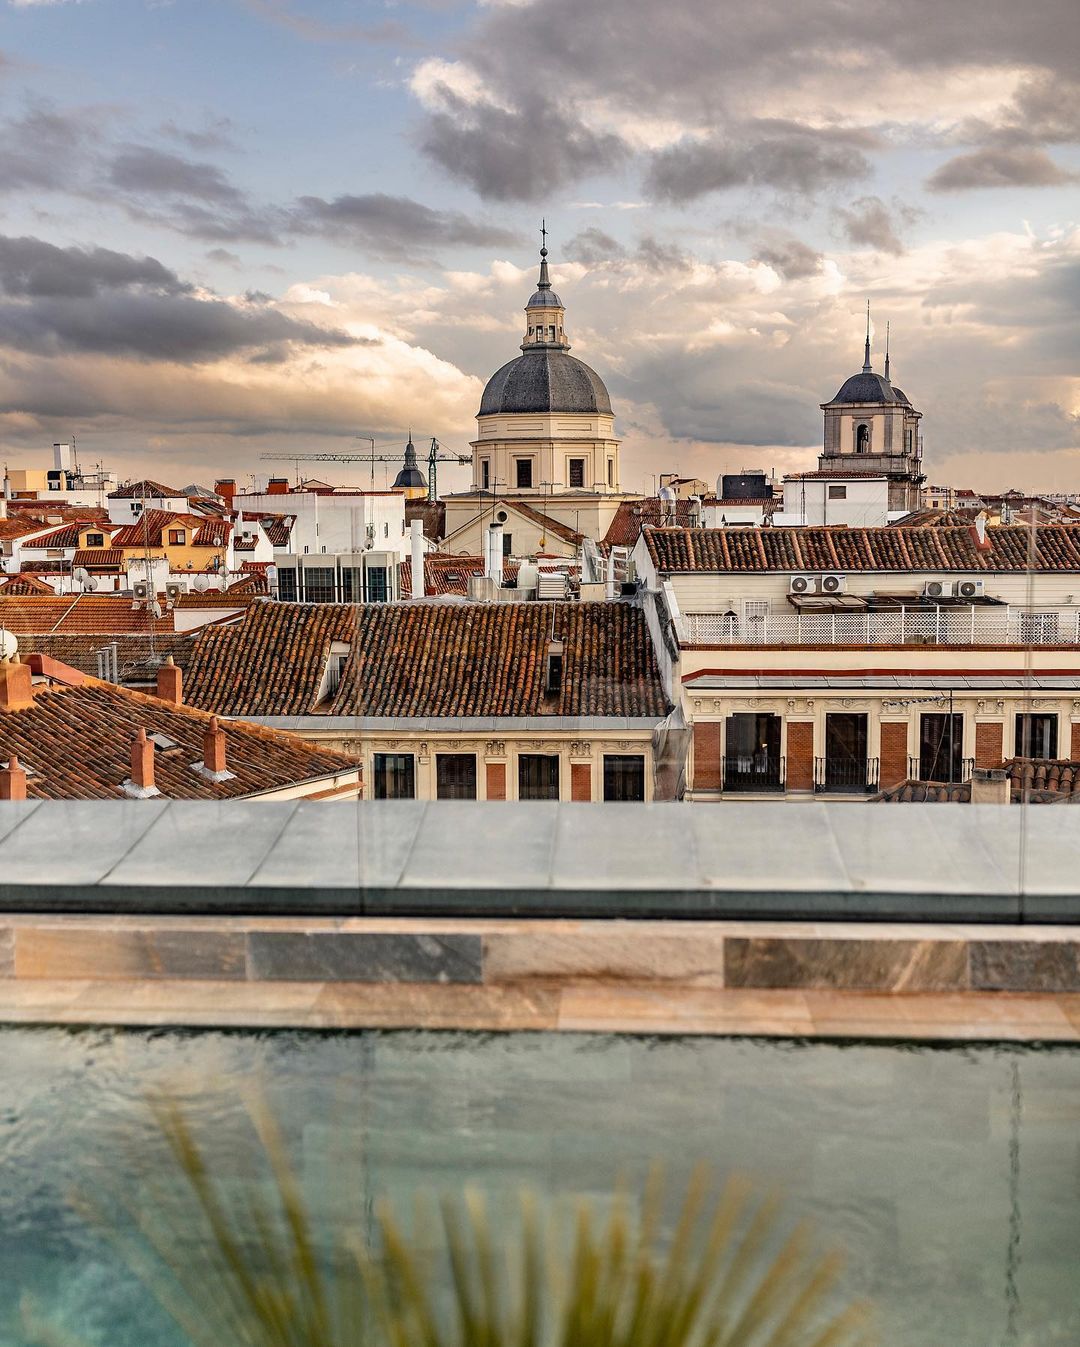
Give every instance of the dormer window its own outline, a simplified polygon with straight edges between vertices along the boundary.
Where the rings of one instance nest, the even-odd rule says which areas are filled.
[[[185,531],[181,529],[170,529],[168,532],[169,545],[183,545],[185,542]]]
[[[104,546],[104,535],[101,533],[87,533],[85,536],[85,546],[88,548],[99,548]]]

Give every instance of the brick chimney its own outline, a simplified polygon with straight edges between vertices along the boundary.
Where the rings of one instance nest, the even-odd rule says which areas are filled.
[[[288,478],[270,477],[266,494],[289,494],[289,482]]]
[[[16,754],[12,751],[7,768],[0,768],[0,800],[26,800],[27,796],[26,783],[27,779],[25,770],[20,766]]]
[[[183,698],[183,680],[182,671],[175,663],[171,655],[166,657],[164,663],[158,667],[156,691],[158,698],[177,704],[182,704]]]
[[[132,785],[142,792],[156,792],[154,777],[154,754],[155,750],[153,742],[147,739],[145,729],[141,726],[135,736],[131,751],[131,770],[130,777]]]
[[[203,760],[204,770],[208,773],[218,774],[227,772],[225,736],[216,716],[212,716],[204,735],[203,749],[204,755]]]
[[[215,481],[214,488],[215,494],[223,498],[227,503],[231,505],[233,498],[236,493],[236,484],[235,479],[219,479]]]
[[[20,662],[17,654],[10,659],[0,662],[0,712],[28,709],[34,705],[32,686],[32,675],[30,667]]]

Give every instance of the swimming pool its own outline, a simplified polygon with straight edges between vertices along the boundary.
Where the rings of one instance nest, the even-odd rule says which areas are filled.
[[[527,1185],[549,1195],[581,1192],[607,1196],[619,1171],[639,1178],[654,1157],[664,1160],[674,1183],[700,1158],[784,1190],[791,1215],[810,1214],[821,1237],[848,1249],[848,1285],[876,1301],[889,1347],[1045,1347],[1080,1341],[1080,1051],[1072,1048],[946,1047],[574,1035],[190,1033],[10,1029],[0,1035],[0,1345],[23,1347],[18,1302],[23,1293],[96,1347],[170,1347],[181,1340],[97,1231],[76,1216],[70,1197],[121,1177],[136,1191],[160,1151],[144,1102],[147,1090],[164,1085],[179,1093],[221,1175],[243,1183],[256,1169],[241,1093],[252,1083],[264,1092],[284,1128],[312,1202],[327,1220],[356,1219],[356,1205],[384,1193],[404,1203],[416,1189],[457,1190],[467,1181],[488,1192],[496,1209]],[[340,1180],[342,1155],[359,1156],[358,1199]]]

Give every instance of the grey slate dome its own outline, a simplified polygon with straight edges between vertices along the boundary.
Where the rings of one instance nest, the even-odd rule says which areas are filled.
[[[417,457],[415,447],[410,437],[404,453],[404,465],[397,475],[393,484],[395,489],[426,488],[427,484],[425,476],[418,468]]]
[[[528,350],[499,369],[488,382],[483,394],[478,416],[506,413],[595,413],[612,414],[609,394],[600,376],[582,361],[557,348]]]
[[[846,380],[846,381],[832,400],[833,403],[849,404],[858,403],[870,403],[893,404],[908,401],[883,376],[871,371],[864,370]]]

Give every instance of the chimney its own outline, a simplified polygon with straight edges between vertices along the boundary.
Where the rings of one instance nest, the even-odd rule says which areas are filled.
[[[15,801],[27,799],[26,782],[27,778],[25,770],[20,766],[16,754],[12,751],[7,767],[0,769],[0,801],[5,800]]]
[[[423,534],[423,527],[421,519],[415,517],[410,524],[412,600],[421,599],[425,597],[426,588],[425,583],[425,564]]]
[[[217,495],[221,497],[230,505],[236,493],[236,484],[235,479],[219,479],[215,481],[214,490]]]
[[[155,747],[152,741],[148,740],[144,727],[139,727],[132,744],[130,763],[130,779],[132,785],[141,793],[157,793],[154,778],[154,757]]]
[[[31,708],[34,704],[31,669],[28,665],[21,663],[17,654],[10,659],[0,662],[0,712],[16,711]]]
[[[501,587],[503,576],[503,529],[501,524],[494,523],[488,527],[487,574],[497,586]]]
[[[271,477],[268,482],[267,493],[272,495],[289,493],[289,483],[287,478],[275,477]]]
[[[206,773],[227,773],[225,736],[216,716],[212,716],[204,733],[203,750],[203,766]]]
[[[158,698],[180,705],[183,700],[183,692],[182,688],[183,678],[181,669],[175,663],[171,654],[158,669],[156,690]]]
[[[972,770],[970,799],[972,804],[993,804],[1006,805],[1011,803],[1011,782],[1007,770],[1000,768],[976,768]]]

